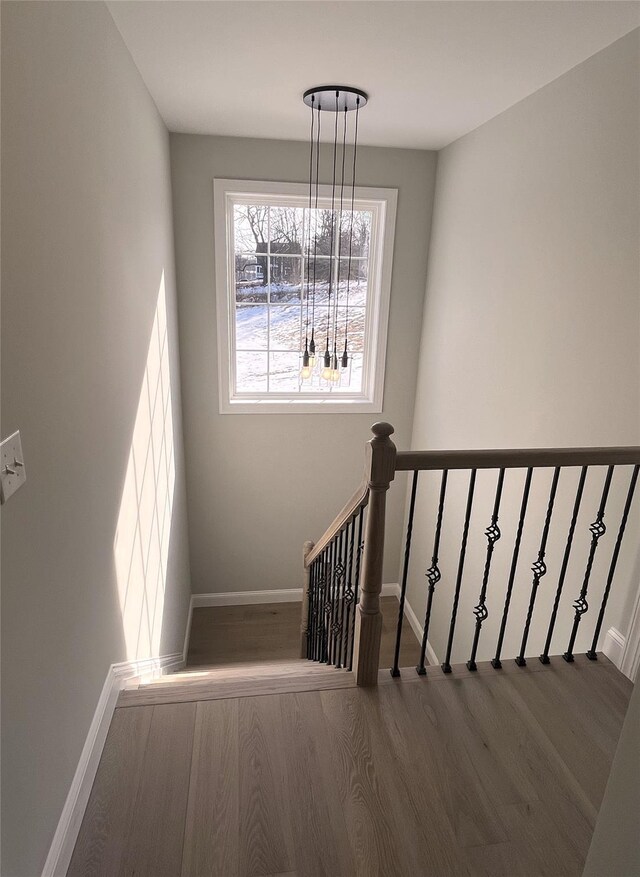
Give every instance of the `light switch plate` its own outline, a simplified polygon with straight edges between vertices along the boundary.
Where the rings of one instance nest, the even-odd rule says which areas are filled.
[[[0,503],[4,504],[26,481],[26,471],[21,444],[20,432],[19,430],[0,443]]]

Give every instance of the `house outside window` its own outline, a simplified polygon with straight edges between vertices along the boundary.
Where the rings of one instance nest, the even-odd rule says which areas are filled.
[[[320,186],[309,210],[309,185],[229,180],[214,180],[216,283],[220,412],[225,413],[380,413],[382,408],[389,300],[397,192],[390,189],[356,188],[353,216],[350,201],[341,212],[329,186]],[[335,342],[341,364],[339,380],[326,380],[320,364],[328,341],[332,353]],[[302,354],[313,330],[318,362],[309,374],[302,371]]]

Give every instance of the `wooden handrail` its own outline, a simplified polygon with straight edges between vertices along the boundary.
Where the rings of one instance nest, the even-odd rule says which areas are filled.
[[[321,538],[315,545],[311,551],[305,556],[304,567],[308,568],[324,549],[334,538],[351,517],[357,513],[359,509],[367,505],[369,493],[369,484],[364,480],[349,500],[334,519]]]
[[[504,468],[526,468],[599,465],[630,465],[640,464],[640,446],[622,447],[521,449],[453,450],[411,451],[396,452],[396,471]]]

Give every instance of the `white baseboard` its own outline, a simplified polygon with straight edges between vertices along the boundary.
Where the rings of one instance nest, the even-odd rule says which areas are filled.
[[[423,630],[423,626],[417,617],[415,613],[407,600],[405,599],[404,614],[408,621],[419,642],[422,643]],[[426,649],[426,657],[429,665],[436,666],[440,663],[429,640],[427,640]]]
[[[637,593],[627,634],[625,640],[625,644],[620,667],[619,668],[623,674],[633,682],[640,678],[640,587]]]
[[[192,608],[247,605],[286,602],[302,602],[302,588],[291,588],[289,589],[232,592],[212,593],[197,593],[192,595],[191,602]],[[396,582],[382,585],[382,596],[399,595],[399,586]]]
[[[618,669],[622,669],[623,656],[625,649],[626,638],[615,628],[612,627],[606,632],[602,648],[603,653]]]
[[[186,664],[189,642],[190,638],[193,615],[194,604],[193,595],[191,595],[186,626],[182,657],[183,659],[183,663]]]
[[[42,873],[42,877],[64,877],[67,872],[98,767],[119,694],[126,681],[135,677],[151,677],[159,675],[165,671],[183,666],[184,662],[181,652],[156,658],[112,664],[109,668],[73,779],[56,830]]]

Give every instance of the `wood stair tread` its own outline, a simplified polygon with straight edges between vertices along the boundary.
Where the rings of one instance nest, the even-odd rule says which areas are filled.
[[[117,707],[133,706],[218,699],[311,690],[355,687],[355,675],[347,671],[300,659],[296,661],[274,662],[217,667],[206,670],[188,670],[165,676],[147,683],[139,682],[123,690],[119,696]]]

